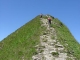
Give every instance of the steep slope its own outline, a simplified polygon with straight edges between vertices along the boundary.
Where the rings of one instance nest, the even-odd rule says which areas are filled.
[[[35,51],[34,46],[39,43],[39,37],[41,30],[40,19],[38,15],[37,17],[36,17],[32,20],[26,24],[21,27],[17,30],[11,34],[6,38],[0,42],[0,60],[22,60],[23,58],[29,60],[31,59],[31,57]]]
[[[47,20],[48,19],[42,19],[41,21],[43,22],[42,26],[46,27],[46,30],[43,32],[45,33],[40,36],[40,40],[41,42],[40,43],[42,44],[38,45],[37,46],[37,50],[38,54],[33,56],[33,58],[32,56],[33,60],[66,60],[67,58],[67,53],[62,52],[60,52],[64,50],[64,49],[63,45],[59,44],[61,43],[57,41],[57,38],[55,29],[51,27],[49,27]],[[54,36],[54,37],[53,38],[53,36]],[[57,46],[57,47],[56,48],[56,46]],[[43,47],[44,47],[44,48],[43,49]],[[73,59],[74,59],[74,58],[73,57]]]
[[[2,41],[0,43],[0,60],[32,60],[33,57],[33,60],[37,60],[35,59],[36,55],[39,59],[40,56],[40,59],[41,60],[41,58],[45,57],[47,57],[42,60],[53,60],[51,59],[59,60],[61,59],[66,60],[64,59],[69,60],[79,60],[80,58],[80,47],[79,43],[76,42],[76,41],[65,25],[57,19],[55,18],[56,19],[52,19],[52,24],[50,28],[48,28],[47,20],[45,19],[48,17],[44,16],[42,20],[38,17],[40,16],[35,17],[33,20],[32,20],[26,24],[24,25],[20,28],[11,34],[6,38]],[[39,55],[39,53],[43,54],[44,55]],[[46,44],[44,43],[45,41],[46,43]],[[49,57],[50,56],[52,57]],[[59,58],[60,57],[62,58]]]
[[[77,42],[68,29],[62,22],[61,23],[59,19],[58,21],[57,17],[55,20],[54,18],[54,24],[52,25],[55,29],[57,34],[58,39],[64,46],[67,50],[67,52],[69,55],[72,54],[78,58],[75,60],[80,60],[80,50],[79,52],[80,48],[79,43]],[[66,44],[67,42],[67,46]]]
[[[58,38],[56,31],[53,27],[49,27],[48,22],[46,19],[42,19],[41,21],[43,22],[42,26],[46,27],[46,30],[43,32],[43,34],[40,36],[40,44],[37,45],[35,46],[37,51],[37,54],[35,54],[34,56],[32,56],[33,60],[79,60],[79,58],[77,58],[75,56],[73,56],[73,50],[70,51],[66,50],[66,47],[68,48],[67,45],[68,45],[68,43],[65,43],[65,44],[61,44],[61,42],[59,41],[60,39],[58,41]],[[53,20],[53,24],[55,24],[54,20]],[[79,49],[78,52],[79,52]],[[79,57],[80,55],[78,56]],[[60,25],[58,27],[60,26]],[[65,46],[67,46],[65,47]],[[52,26],[53,26],[53,25]],[[57,27],[57,26],[56,26]]]

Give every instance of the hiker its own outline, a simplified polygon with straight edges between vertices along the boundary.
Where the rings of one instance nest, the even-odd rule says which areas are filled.
[[[40,18],[42,18],[42,14],[40,14]]]
[[[52,19],[49,15],[48,20],[49,25],[51,25],[51,21]]]

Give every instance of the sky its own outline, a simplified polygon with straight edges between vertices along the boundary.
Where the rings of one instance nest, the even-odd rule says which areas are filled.
[[[74,37],[77,41],[78,42],[80,43],[80,29],[79,31],[80,27],[80,0],[0,0],[0,41],[7,37],[7,36],[22,26],[31,20],[38,15],[42,13],[42,14],[47,15],[45,14],[49,14],[55,17],[56,18],[57,18],[68,27],[68,28]]]

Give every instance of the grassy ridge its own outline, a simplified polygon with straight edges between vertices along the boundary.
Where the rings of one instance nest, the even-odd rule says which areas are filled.
[[[39,37],[43,30],[44,32],[45,28],[46,27],[41,27],[41,24],[39,16],[36,17],[32,20],[26,24],[21,27],[17,30],[11,34],[6,38],[2,41],[0,43],[0,60],[23,60],[21,59],[27,60],[31,60],[31,58],[33,55],[34,53],[35,55],[36,51],[34,47],[36,45],[40,43],[39,39],[41,39]],[[68,54],[72,54],[78,58],[75,60],[79,60],[80,58],[80,45],[79,44],[74,38],[66,26],[61,22],[57,19],[56,18],[52,20],[53,22],[52,23],[52,27],[54,27],[56,31],[58,39],[57,37],[57,41],[58,40],[63,44],[66,49]],[[48,17],[44,16],[45,19]],[[69,45],[66,45],[67,44]]]
[[[30,60],[32,56],[35,51],[35,50],[34,46],[39,43],[39,36],[41,32],[41,28],[40,19],[38,15],[37,17],[36,17],[32,20],[17,30],[11,34],[6,38],[2,41],[0,43],[0,48],[1,46],[0,53],[0,60],[22,60],[23,58],[29,60]]]
[[[56,29],[57,37],[58,35],[58,40],[66,47],[68,55],[69,54],[71,54],[77,57],[77,59],[75,60],[80,60],[80,48],[79,44],[72,35],[66,26],[61,22],[60,23],[60,19],[59,21],[56,17],[54,20],[53,18],[53,22],[52,26]],[[66,45],[67,44],[69,45]]]

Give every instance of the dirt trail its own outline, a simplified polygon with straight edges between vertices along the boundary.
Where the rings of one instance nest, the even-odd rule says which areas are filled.
[[[38,53],[39,54],[37,54],[33,56],[32,57],[33,60],[66,60],[68,56],[67,57],[67,53],[62,52],[64,51],[64,49],[63,45],[60,44],[60,42],[58,42],[55,29],[51,27],[49,27],[47,19],[41,19],[41,20],[43,24],[40,26],[42,26],[46,27],[46,31],[43,33],[44,34],[40,36],[40,45],[35,46]],[[70,58],[73,60],[75,59]]]

